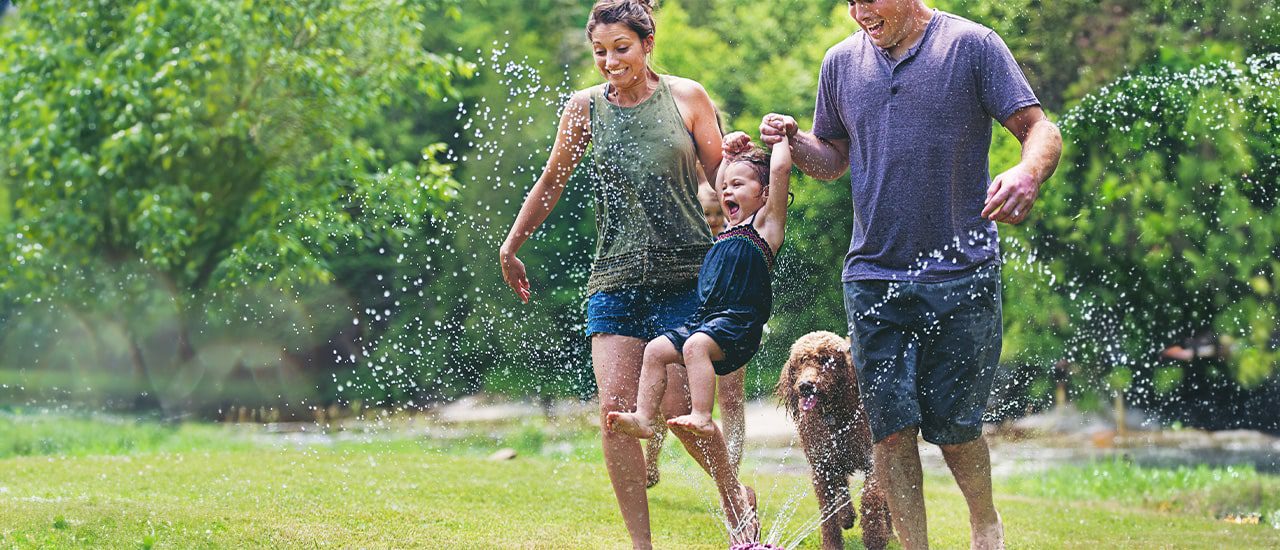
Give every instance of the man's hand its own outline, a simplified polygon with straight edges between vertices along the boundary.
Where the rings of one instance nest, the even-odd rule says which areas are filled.
[[[780,142],[785,138],[793,138],[798,131],[798,125],[793,117],[774,113],[770,113],[762,118],[760,129],[761,139],[766,146],[770,148],[774,145]]]
[[[742,131],[736,131],[726,135],[723,139],[722,149],[725,156],[731,156],[741,154],[750,150],[752,143],[750,137]]]
[[[995,177],[988,189],[987,196],[981,215],[994,221],[1011,224],[1018,224],[1025,220],[1033,207],[1038,196],[1039,184],[1034,176],[1020,164]]]

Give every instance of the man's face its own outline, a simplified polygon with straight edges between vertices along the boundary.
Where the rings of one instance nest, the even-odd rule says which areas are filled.
[[[913,10],[918,0],[849,0],[849,14],[868,35],[876,46],[885,49],[890,49],[904,40],[911,31]]]

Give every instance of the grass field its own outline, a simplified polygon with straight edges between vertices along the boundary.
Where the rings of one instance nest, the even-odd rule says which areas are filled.
[[[583,432],[549,435],[536,427],[446,443],[418,438],[311,445],[284,442],[261,443],[217,426],[123,426],[101,420],[0,415],[0,471],[0,547],[219,548],[264,547],[297,548],[622,548],[628,541],[592,437]],[[1280,480],[1245,470],[1143,470],[1116,462],[1059,469],[1046,474],[998,481],[996,493],[1012,548],[1280,548],[1280,530],[1267,524],[1280,490]],[[650,493],[656,544],[661,548],[724,548],[726,539],[714,516],[711,483],[676,451],[669,448],[662,483]],[[765,530],[794,534],[817,512],[805,475],[772,473],[770,464],[745,463],[743,476],[760,491]],[[968,546],[963,498],[946,477],[926,480],[931,542],[937,549]],[[1261,525],[1236,525],[1214,518],[1229,509],[1265,514]],[[28,439],[48,441],[4,454],[5,440],[23,428]],[[514,446],[521,454],[514,460],[491,462],[484,455],[500,446]],[[91,431],[114,443],[65,441],[55,444],[56,437],[79,437]],[[141,437],[105,438],[101,435],[132,430]],[[817,533],[803,540],[799,548],[817,548]],[[856,528],[847,536],[848,547],[859,548]],[[799,508],[787,523],[780,521],[788,507]]]

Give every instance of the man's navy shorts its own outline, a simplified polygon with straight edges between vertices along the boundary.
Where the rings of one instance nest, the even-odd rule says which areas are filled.
[[[586,309],[587,321],[586,336],[600,333],[632,337],[650,341],[665,331],[682,325],[697,310],[699,303],[696,287],[692,281],[687,285],[640,287],[634,287],[605,292],[596,292],[589,297]]]
[[[869,417],[873,438],[877,442],[907,427],[918,426],[925,441],[947,446],[976,440],[981,434],[982,420],[1002,344],[1000,263],[994,261],[961,278],[937,283],[897,281],[854,281],[844,283],[852,355],[864,405]]]

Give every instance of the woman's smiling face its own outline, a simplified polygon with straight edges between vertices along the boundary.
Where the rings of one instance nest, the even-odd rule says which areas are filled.
[[[652,35],[642,40],[627,24],[614,23],[595,27],[591,37],[596,67],[605,79],[616,88],[626,88],[645,79],[648,73],[647,54],[653,47],[654,39]]]

